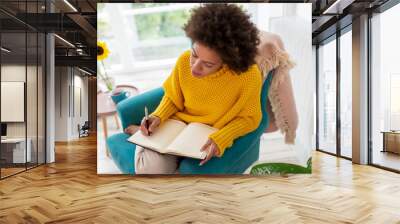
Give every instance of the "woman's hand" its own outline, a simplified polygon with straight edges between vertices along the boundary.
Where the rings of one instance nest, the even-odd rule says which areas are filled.
[[[140,126],[136,125],[129,125],[128,127],[124,129],[124,132],[127,134],[132,135],[137,132],[140,128]]]
[[[147,121],[147,124],[146,123],[146,119],[145,117],[142,119],[140,129],[142,133],[143,134],[147,136],[151,135],[151,133],[155,131],[158,126],[160,125],[161,121],[161,119],[160,118],[156,116],[150,115]],[[147,126],[145,125],[149,125]]]
[[[207,143],[199,150],[202,151],[206,151],[207,153],[207,154],[206,158],[201,161],[199,165],[201,165],[200,166],[204,164],[208,161],[214,156],[216,156],[220,153],[219,149],[217,145],[212,139],[208,139]]]

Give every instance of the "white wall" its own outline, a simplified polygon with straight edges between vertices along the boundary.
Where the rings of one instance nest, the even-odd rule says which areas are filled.
[[[316,87],[313,96],[313,126],[312,145],[312,150],[315,150],[316,148],[316,124],[316,105]],[[314,46],[312,46],[312,75],[314,78],[316,83],[316,73],[317,75],[316,66],[316,62],[317,64],[316,57],[316,47]]]
[[[69,141],[78,138],[78,124],[83,125],[84,122],[88,120],[88,78],[81,75],[84,75],[77,69],[69,67],[56,67],[55,98],[55,141]],[[81,107],[82,113],[80,113],[80,105]]]
[[[287,51],[295,62],[296,65],[290,72],[297,110],[299,118],[299,125],[296,134],[295,146],[291,146],[296,153],[300,163],[305,164],[315,146],[314,125],[314,107],[315,85],[315,72],[313,69],[311,26],[311,3],[306,4],[259,4],[257,16],[258,18],[256,24],[259,29],[265,30],[280,35]]]
[[[69,98],[68,94],[69,82],[70,84],[68,73],[69,69],[66,67],[56,67],[55,70],[55,141],[68,141],[68,122],[67,124],[69,114],[68,109],[69,105],[68,102]]]
[[[45,79],[46,85],[46,128],[45,126],[46,132],[46,163],[50,163],[55,162],[55,88],[55,43],[54,34],[50,33],[46,35],[46,75]],[[48,0],[45,5],[53,12],[54,8]]]
[[[74,92],[72,97],[74,100],[74,108],[72,108],[74,112],[72,114],[73,118],[71,121],[71,128],[72,126],[71,134],[72,138],[77,138],[79,137],[78,128],[77,130],[78,124],[83,125],[85,121],[88,121],[88,79],[87,77],[83,77],[79,75],[75,75],[77,70],[75,70],[74,83]]]

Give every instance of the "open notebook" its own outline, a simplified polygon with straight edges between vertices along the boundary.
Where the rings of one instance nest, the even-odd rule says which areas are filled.
[[[164,122],[149,136],[145,136],[139,131],[130,137],[128,141],[146,148],[162,153],[170,154],[200,159],[205,159],[206,153],[200,151],[201,147],[207,142],[209,135],[218,130],[216,128],[200,123],[192,123],[186,124],[181,121],[169,119]]]

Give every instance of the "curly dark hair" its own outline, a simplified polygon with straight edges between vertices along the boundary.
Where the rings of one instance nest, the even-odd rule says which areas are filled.
[[[249,16],[237,6],[232,4],[215,4],[207,4],[193,9],[192,14],[189,20],[184,26],[183,28],[187,36],[194,42],[199,42],[216,51],[224,63],[228,65],[228,67],[236,72],[245,72],[251,65],[255,63],[254,59],[257,53],[257,46],[259,43],[258,30],[250,20]]]

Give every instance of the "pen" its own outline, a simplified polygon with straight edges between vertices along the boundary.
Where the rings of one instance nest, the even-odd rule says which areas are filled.
[[[148,119],[149,118],[148,115],[148,110],[146,106],[145,107],[145,126],[148,131],[149,135],[151,134],[148,128],[149,128]]]

